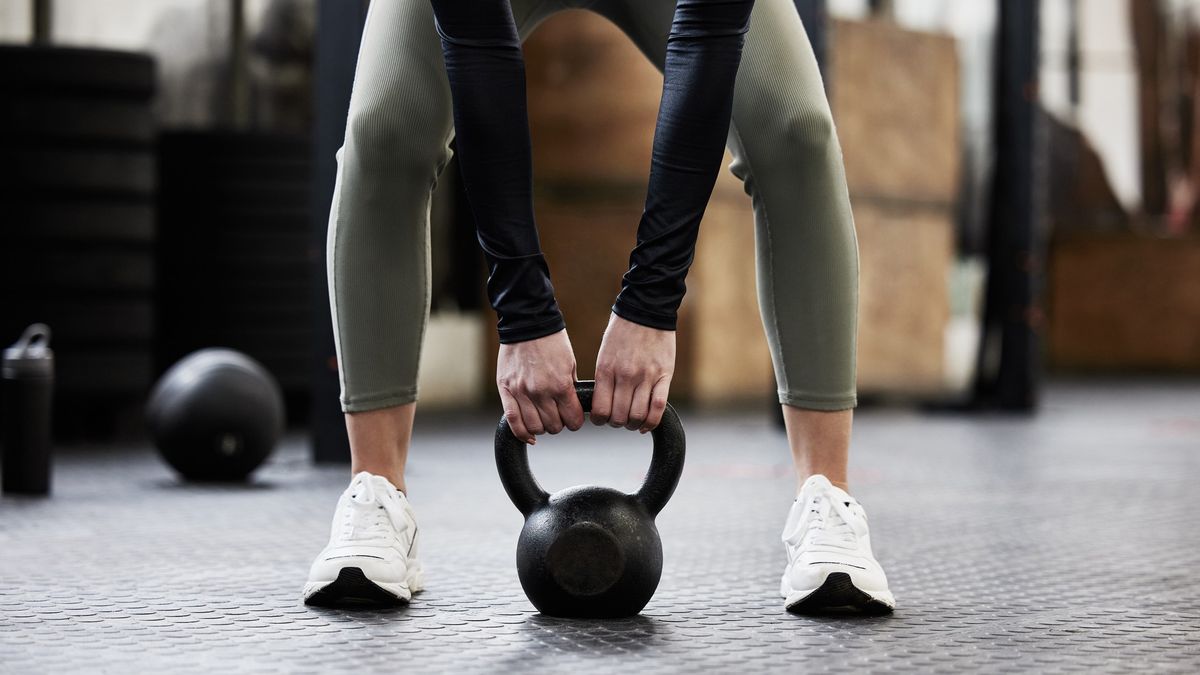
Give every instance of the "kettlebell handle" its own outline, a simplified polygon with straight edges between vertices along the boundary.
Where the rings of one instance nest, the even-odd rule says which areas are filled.
[[[653,453],[650,465],[642,485],[635,496],[646,508],[652,516],[659,513],[673,494],[682,472],[685,454],[685,438],[681,422],[674,408],[668,403],[664,411],[661,422],[651,433],[653,441]],[[547,503],[549,496],[533,476],[528,461],[528,446],[513,434],[506,420],[502,415],[495,434],[495,450],[498,472],[507,494],[521,513],[526,516]],[[585,413],[590,413],[595,385],[594,381],[578,381],[575,385],[578,398]]]

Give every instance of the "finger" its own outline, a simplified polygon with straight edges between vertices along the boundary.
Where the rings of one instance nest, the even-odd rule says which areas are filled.
[[[515,395],[520,411],[521,417],[527,430],[529,440],[528,442],[532,444],[536,442],[536,435],[540,435],[545,431],[542,425],[541,419],[535,404],[525,395],[519,393]]]
[[[624,426],[627,430],[634,431],[640,429],[644,424],[648,416],[651,392],[654,383],[650,381],[645,381],[638,385],[632,395],[629,416]]]
[[[650,399],[650,407],[648,416],[640,430],[642,434],[651,431],[656,428],[660,423],[665,410],[668,399],[670,383],[670,377],[663,377],[654,386]]]
[[[603,425],[607,423],[611,415],[612,407],[612,394],[614,385],[611,370],[598,368],[593,393],[590,418],[594,425]]]
[[[612,401],[612,410],[608,425],[617,428],[624,427],[628,420],[633,392],[633,387],[629,378],[619,377],[615,384]]]
[[[582,427],[584,420],[584,414],[573,383],[566,391],[555,400],[560,416],[565,427],[572,431],[577,431]]]
[[[528,443],[530,436],[525,426],[520,412],[520,408],[514,396],[506,389],[500,387],[499,392],[502,400],[502,404],[504,411],[504,416],[514,437]]]
[[[563,425],[556,402],[552,395],[548,395],[548,392],[538,392],[533,400],[538,412],[544,430],[551,435],[561,432]]]

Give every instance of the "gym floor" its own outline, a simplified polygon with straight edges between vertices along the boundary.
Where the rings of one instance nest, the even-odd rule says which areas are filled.
[[[666,564],[657,594],[640,617],[613,621],[571,621],[539,616],[522,595],[512,558],[521,521],[495,478],[491,443],[494,415],[420,416],[411,463],[410,489],[420,522],[429,589],[404,608],[379,612],[306,608],[299,599],[309,562],[324,543],[336,498],[348,479],[345,467],[312,467],[301,435],[290,438],[248,487],[181,485],[148,447],[62,449],[52,499],[0,499],[0,672],[269,672],[372,670],[481,672],[822,671],[1200,672],[1200,382],[1161,383],[1055,383],[1039,417],[955,416],[886,409],[860,410],[852,460],[852,487],[871,517],[875,551],[887,570],[900,607],[892,616],[865,618],[786,615],[776,594],[784,555],[778,536],[794,489],[785,440],[765,414],[713,414],[681,410],[688,437],[688,463],[675,497],[659,517]],[[649,457],[649,437],[588,425],[582,432],[546,439],[530,452],[535,472],[548,489],[589,482],[634,489]]]

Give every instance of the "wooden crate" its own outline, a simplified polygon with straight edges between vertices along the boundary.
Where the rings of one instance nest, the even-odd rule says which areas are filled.
[[[1057,238],[1051,246],[1048,287],[1049,353],[1050,365],[1070,370],[1142,370],[1176,372],[1200,372],[1200,237],[1165,239],[1126,234],[1122,235],[1077,235]]]
[[[858,388],[863,394],[884,393],[927,394],[941,390],[944,379],[944,335],[949,318],[948,275],[953,254],[953,229],[949,214],[930,209],[882,207],[865,200],[855,206],[860,255],[860,295],[858,349]]]
[[[688,290],[680,314],[680,377],[689,398],[699,403],[719,405],[761,400],[773,396],[775,381],[758,306],[755,265],[755,246],[753,213],[740,181],[723,171],[702,221],[694,263],[688,277]],[[732,160],[727,154],[724,164]]]
[[[526,41],[525,48],[530,123],[533,139],[534,172],[541,190],[576,190],[615,198],[631,203],[643,199],[663,79],[659,72],[619,29],[596,14],[581,9],[557,13],[537,29]]]
[[[950,36],[903,29],[888,21],[833,21],[830,59],[831,101],[843,151],[850,193],[856,204],[865,199],[926,204],[939,208],[951,207],[958,195],[961,166],[959,73],[955,40]]]
[[[949,36],[907,30],[885,21],[836,21],[832,22],[831,103],[843,152],[860,247],[860,300],[858,346],[858,388],[862,394],[926,394],[944,387],[944,335],[949,316],[948,278],[953,259],[954,216],[961,169],[959,77],[955,40]]]

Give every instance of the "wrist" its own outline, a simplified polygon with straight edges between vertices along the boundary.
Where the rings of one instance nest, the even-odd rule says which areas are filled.
[[[499,325],[497,331],[500,344],[513,344],[530,341],[545,337],[565,330],[565,322],[561,314],[558,314],[540,321],[531,323],[522,323],[515,325]]]
[[[673,312],[669,313],[648,311],[618,297],[612,308],[613,314],[620,318],[633,323],[658,330],[677,331],[677,314]]]

